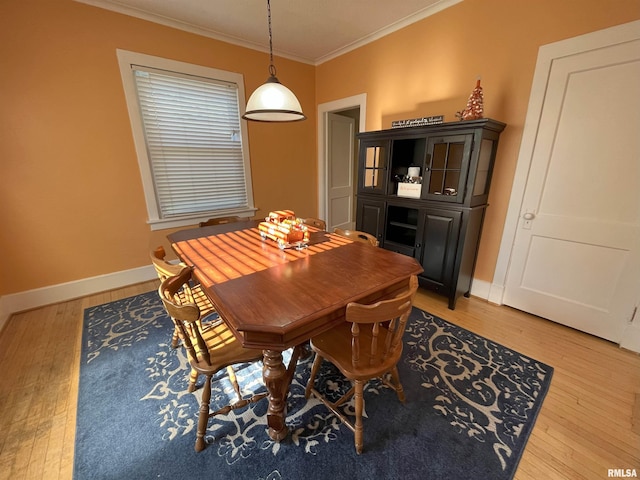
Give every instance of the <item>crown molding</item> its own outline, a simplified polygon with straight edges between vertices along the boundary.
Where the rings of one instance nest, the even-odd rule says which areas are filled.
[[[361,39],[314,60],[314,65],[319,65],[377,40],[419,21],[424,19],[465,0],[442,0],[422,10],[404,18],[386,27],[366,36]]]
[[[268,47],[233,36],[224,34],[185,22],[124,5],[116,0],[74,0],[76,2],[104,9],[169,27],[261,52],[269,53]],[[440,1],[354,42],[317,58],[306,58],[280,50],[274,52],[277,56],[299,62],[316,66],[338,57],[430,16],[463,1],[464,0],[440,0]]]

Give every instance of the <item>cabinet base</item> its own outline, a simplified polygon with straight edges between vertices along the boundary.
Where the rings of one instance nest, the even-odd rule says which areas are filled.
[[[464,292],[451,291],[451,289],[441,284],[436,283],[429,279],[419,276],[418,277],[420,287],[430,290],[442,296],[447,297],[448,301],[448,308],[455,311],[455,307],[457,300],[460,296],[464,296],[468,298],[470,295],[470,291]]]

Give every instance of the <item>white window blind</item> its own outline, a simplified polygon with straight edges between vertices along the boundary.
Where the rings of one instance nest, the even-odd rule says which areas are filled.
[[[154,184],[159,216],[163,219],[244,208],[248,208],[247,187],[238,102],[238,85],[232,83],[132,65],[143,127],[147,152]]]

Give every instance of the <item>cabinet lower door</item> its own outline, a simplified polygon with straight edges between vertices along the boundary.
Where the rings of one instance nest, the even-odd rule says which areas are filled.
[[[383,237],[385,217],[385,211],[386,205],[384,201],[379,201],[359,198],[357,205],[356,229],[374,235],[382,246],[383,241]]]
[[[448,294],[454,288],[453,278],[456,254],[460,231],[462,212],[451,210],[430,208],[425,210],[423,222],[423,231],[422,254],[421,262],[424,272],[421,277],[429,283],[439,293]]]

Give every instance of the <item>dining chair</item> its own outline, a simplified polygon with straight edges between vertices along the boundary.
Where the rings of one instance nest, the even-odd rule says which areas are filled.
[[[334,234],[353,240],[362,241],[360,242],[368,243],[376,247],[380,245],[376,237],[368,233],[361,231],[336,228],[334,230]]]
[[[150,258],[158,276],[161,281],[170,276],[173,276],[181,272],[186,265],[179,263],[171,263],[166,258],[166,252],[163,246],[160,246],[150,252]]]
[[[244,397],[243,396],[232,365],[257,361],[263,358],[262,350],[244,348],[224,322],[219,322],[209,326],[207,321],[199,321],[203,318],[197,304],[183,301],[186,297],[181,291],[190,288],[191,268],[185,266],[180,273],[161,282],[158,292],[165,308],[178,330],[181,341],[185,347],[192,370],[205,376],[199,412],[195,446],[197,452],[202,451],[206,445],[204,438],[210,418],[219,415],[225,415],[232,411],[256,402],[267,396],[267,392]],[[228,404],[210,413],[212,377],[224,368],[238,398],[233,404],[230,399]]]
[[[345,321],[337,327],[313,337],[310,343],[312,349],[316,354],[305,392],[306,399],[311,395],[316,397],[338,417],[356,435],[354,440],[356,452],[360,454],[363,448],[363,424],[362,420],[364,405],[363,393],[365,384],[371,379],[380,378],[384,384],[395,390],[400,401],[404,403],[405,399],[404,391],[398,375],[397,365],[402,353],[402,338],[412,307],[412,303],[418,287],[417,276],[410,277],[409,287],[395,298],[368,305],[353,303],[347,304]],[[315,388],[315,377],[324,358],[333,363],[353,385],[338,401],[332,402]],[[353,397],[355,402],[355,419],[341,412],[338,408]]]
[[[225,217],[212,218],[206,221],[199,223],[199,227],[211,226],[216,225],[238,222],[243,220],[243,218],[238,216],[228,216]]]
[[[323,220],[315,218],[306,218],[302,219],[303,223],[307,225],[310,225],[324,231],[326,231],[326,222]]]
[[[169,277],[174,276],[182,272],[186,265],[182,263],[171,263],[166,260],[166,252],[163,246],[160,246],[150,252],[150,257],[159,279],[162,281]],[[190,282],[190,288],[183,290],[182,294],[186,296],[184,300],[196,303],[203,317],[215,312],[215,308],[211,303],[206,295],[202,290],[196,279],[192,278]],[[171,344],[172,348],[176,348],[179,344],[179,337],[177,327],[174,331]]]

